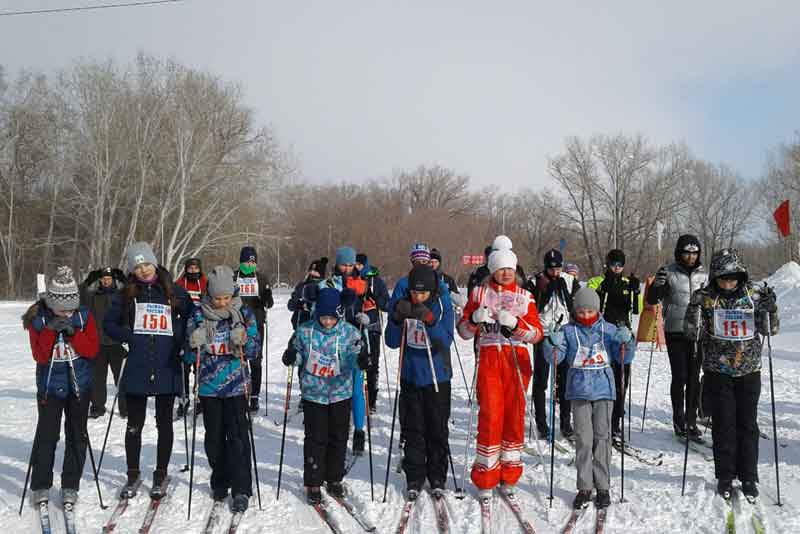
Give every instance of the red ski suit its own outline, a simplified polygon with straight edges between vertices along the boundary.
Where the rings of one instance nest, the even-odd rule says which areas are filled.
[[[493,279],[483,285],[473,288],[458,327],[459,334],[466,340],[478,334],[479,357],[477,383],[477,396],[479,403],[479,413],[476,456],[471,472],[471,480],[480,489],[493,489],[500,481],[514,485],[522,474],[521,452],[524,440],[525,394],[532,374],[531,361],[527,345],[538,342],[542,337],[542,329],[535,300],[530,292],[514,283],[501,287]],[[487,307],[491,317],[496,320],[498,311],[507,310],[518,318],[517,325],[508,338],[503,334],[498,323],[477,325],[471,321],[472,313],[480,307]]]

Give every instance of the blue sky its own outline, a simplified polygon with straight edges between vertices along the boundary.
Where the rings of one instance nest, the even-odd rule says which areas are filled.
[[[187,0],[176,5],[30,17],[0,17],[0,61],[12,74],[23,67],[52,73],[79,58],[131,60],[139,50],[209,70],[241,84],[249,104],[299,156],[303,174],[318,181],[377,178],[423,163],[438,163],[471,175],[478,186],[499,184],[507,190],[549,184],[546,172],[547,158],[560,152],[566,136],[600,133],[642,133],[655,143],[686,142],[698,157],[731,165],[747,178],[761,176],[767,150],[792,138],[800,126],[800,41],[797,37],[800,2],[675,1],[671,2],[611,1],[607,2],[459,1],[307,1],[303,2]],[[0,0],[0,11],[108,3],[116,0]]]

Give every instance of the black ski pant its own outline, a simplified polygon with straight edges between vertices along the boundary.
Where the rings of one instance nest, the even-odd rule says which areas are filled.
[[[265,335],[266,337],[265,323],[260,321],[257,325],[260,340],[258,352],[258,357],[249,361],[251,376],[251,381],[250,396],[256,398],[260,397],[262,385],[262,362],[264,355],[264,346],[266,342]]]
[[[611,362],[615,380],[616,398],[614,402],[612,414],[612,433],[624,431],[624,416],[626,409],[626,397],[628,393],[628,389],[630,384],[630,376],[631,364],[624,364],[624,390],[622,382],[622,366],[615,362]]]
[[[93,385],[91,395],[91,406],[95,409],[105,409],[105,405],[107,401],[107,387],[108,369],[111,368],[115,386],[119,387],[122,363],[126,355],[126,352],[123,346],[119,344],[101,345],[94,364],[93,381]],[[120,413],[127,414],[125,392],[120,390],[117,396],[117,401]]]
[[[757,372],[736,378],[719,373],[705,372],[705,383],[711,403],[713,423],[712,429],[715,475],[718,480],[730,480],[737,478],[741,481],[758,481],[759,428],[757,422],[757,410],[761,387],[761,373]]]
[[[128,415],[125,439],[125,446],[127,466],[128,471],[140,471],[141,437],[142,429],[145,422],[148,396],[127,394],[127,401]],[[155,404],[156,425],[158,433],[157,441],[156,470],[166,473],[172,450],[174,438],[173,427],[173,408],[175,395],[155,395]]]
[[[696,426],[697,412],[699,404],[699,374],[702,357],[694,355],[694,342],[679,333],[666,333],[666,340],[671,372],[671,382],[670,391],[673,413],[673,423],[676,428],[684,429]]]
[[[317,403],[303,399],[303,411],[305,432],[304,447],[304,486],[320,486],[325,482],[339,482],[344,478],[345,459],[349,429],[351,408],[351,398],[329,405]]]
[[[447,476],[449,452],[449,432],[448,423],[450,415],[451,393],[451,382],[438,382],[438,394],[433,385],[421,387],[416,386],[408,382],[401,382],[399,403],[403,408],[404,416],[401,422],[405,443],[403,461],[402,465],[409,485],[415,483],[422,484],[427,478],[432,488],[444,488]]]
[[[227,398],[205,397],[200,398],[203,408],[203,422],[205,430],[205,449],[212,471],[210,484],[215,499],[223,499],[231,489],[233,495],[241,494],[252,495],[251,460],[247,413],[249,401],[241,395]]]
[[[379,365],[381,342],[381,333],[377,331],[368,331],[370,355],[370,364],[367,370],[367,378],[369,407],[374,410],[379,391]]]
[[[55,452],[60,436],[62,413],[64,414],[65,447],[61,478],[61,488],[78,490],[86,456],[87,436],[86,424],[88,416],[89,396],[85,394],[79,399],[71,395],[63,400],[49,395],[46,401],[42,395],[37,397],[38,418],[33,448],[33,457],[31,487],[33,491],[52,488]]]
[[[549,381],[550,368],[552,363],[552,353],[545,354],[543,343],[534,344],[533,384],[532,389],[535,419],[537,427],[542,428],[549,424],[545,399]],[[565,359],[556,369],[556,384],[560,421],[562,427],[571,420],[571,402],[565,398],[566,390],[566,379],[569,366]]]

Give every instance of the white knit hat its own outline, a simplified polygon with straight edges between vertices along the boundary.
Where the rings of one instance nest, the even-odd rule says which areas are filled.
[[[59,266],[56,275],[51,278],[47,285],[47,292],[45,296],[45,301],[48,307],[54,311],[69,311],[77,309],[80,303],[79,298],[78,287],[73,275],[72,270],[67,266]]]
[[[510,250],[496,250],[489,255],[488,265],[489,271],[493,273],[502,268],[508,268],[516,270],[517,264],[517,258],[514,252]]]
[[[499,250],[512,250],[513,247],[511,239],[505,235],[498,235],[494,240],[492,245],[492,249],[496,251]]]

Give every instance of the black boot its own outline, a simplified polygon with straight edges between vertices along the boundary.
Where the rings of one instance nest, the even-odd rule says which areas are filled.
[[[321,504],[322,500],[321,488],[318,486],[310,486],[306,488],[307,492],[307,503],[311,505],[317,505]]]
[[[562,437],[572,442],[575,438],[575,433],[571,424],[568,420],[561,423],[561,429],[560,427]]]
[[[687,435],[690,440],[696,443],[704,445],[705,441],[702,437],[702,433],[697,426],[690,426],[687,431]]]
[[[683,425],[679,425],[675,422],[673,425],[674,432],[676,437],[680,439],[682,441],[686,438],[687,434],[684,426]]]
[[[251,396],[250,398],[249,411],[255,413],[259,412],[259,397],[257,396]]]
[[[759,491],[757,487],[757,483],[754,481],[742,481],[741,486],[742,491],[745,497],[748,501],[752,503],[756,500],[759,495]]]
[[[327,482],[326,487],[328,494],[336,498],[344,498],[345,493],[344,488],[342,482]]]
[[[150,491],[150,495],[151,499],[158,500],[164,496],[166,488],[164,484],[166,477],[166,470],[160,470],[158,469],[153,472],[153,484]]]
[[[120,498],[125,499],[129,499],[135,497],[138,491],[138,487],[141,483],[139,470],[127,470],[127,481],[125,485],[122,489],[120,493]]]
[[[717,490],[718,494],[724,498],[727,502],[731,499],[733,491],[732,483],[732,479],[718,479]]]
[[[545,423],[538,423],[536,424],[538,439],[543,440],[548,440],[550,434],[548,425]]]
[[[609,506],[611,501],[610,498],[610,494],[608,490],[597,490],[595,505],[598,508],[605,508]]]
[[[577,510],[578,509],[586,508],[590,504],[591,500],[591,490],[579,490],[573,502],[573,508]]]

